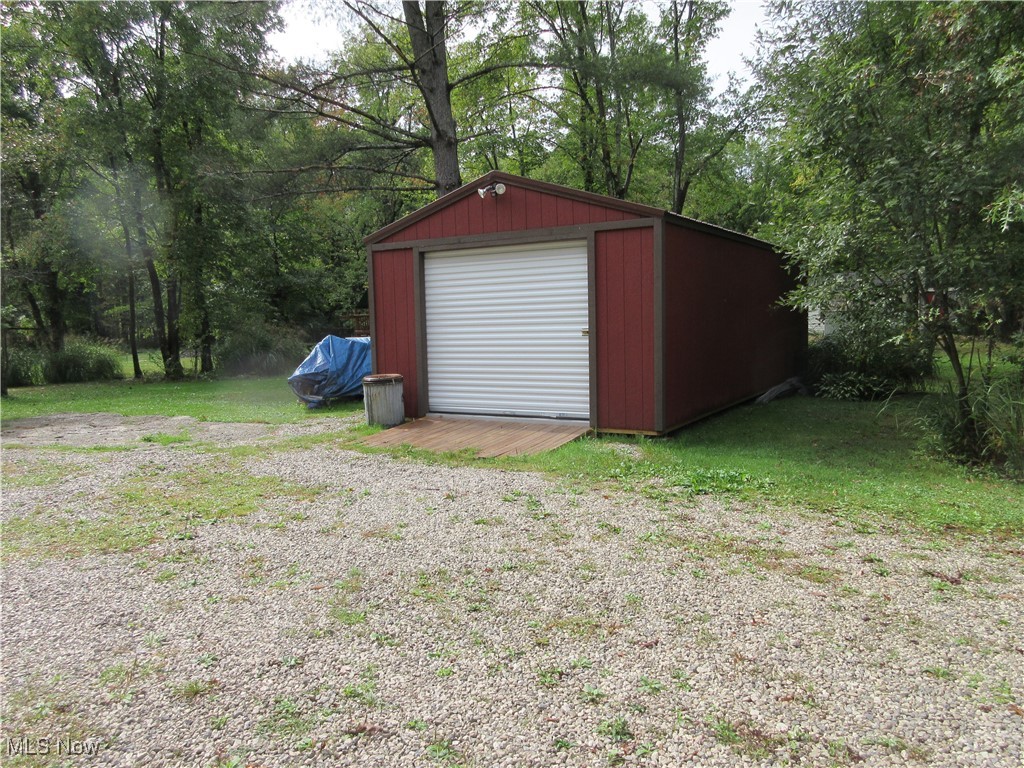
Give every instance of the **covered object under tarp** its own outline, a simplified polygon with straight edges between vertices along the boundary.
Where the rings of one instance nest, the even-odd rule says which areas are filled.
[[[310,354],[298,367],[288,381],[295,394],[311,408],[320,406],[337,399],[362,395],[362,378],[371,373],[370,347],[370,337],[344,338],[328,335],[314,347]]]

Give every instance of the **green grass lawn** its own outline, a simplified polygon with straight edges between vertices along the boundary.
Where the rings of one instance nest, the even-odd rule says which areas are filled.
[[[864,528],[900,521],[931,528],[951,527],[972,531],[1024,532],[1024,485],[976,472],[931,457],[918,448],[922,439],[915,420],[926,403],[920,396],[895,399],[884,408],[878,403],[841,402],[807,397],[777,401],[765,406],[751,404],[735,408],[685,429],[668,438],[634,440],[641,456],[629,459],[610,447],[617,441],[610,438],[572,444],[550,454],[518,461],[523,466],[590,480],[614,480],[642,488],[648,495],[689,495],[724,492],[749,499],[816,510],[853,518]]]
[[[268,378],[232,379],[210,381],[190,380],[175,382],[159,379],[138,381],[130,379],[112,382],[56,385],[11,389],[9,397],[3,400],[0,415],[4,420],[66,412],[108,412],[131,416],[143,415],[190,416],[204,421],[286,423],[346,412],[363,407],[361,402],[343,404],[327,409],[308,410],[298,402],[285,376]]]

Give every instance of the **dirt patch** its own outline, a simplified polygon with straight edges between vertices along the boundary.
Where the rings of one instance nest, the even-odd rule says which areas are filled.
[[[0,437],[5,446],[37,446],[62,445],[80,447],[127,445],[179,436],[185,440],[223,444],[255,439],[273,434],[276,424],[203,422],[192,417],[131,416],[109,413],[82,414],[73,413],[27,418],[3,423],[0,427]]]

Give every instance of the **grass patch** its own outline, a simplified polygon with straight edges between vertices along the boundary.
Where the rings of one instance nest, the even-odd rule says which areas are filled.
[[[15,743],[27,736],[33,743],[38,734],[52,737],[50,754],[15,754],[5,748],[3,765],[9,768],[32,768],[55,765],[53,758],[56,751],[56,738],[84,743],[101,755],[111,742],[110,734],[84,715],[89,706],[67,694],[67,686],[58,674],[50,678],[34,675],[22,686],[5,688],[0,719],[0,738],[5,746],[11,738]]]
[[[186,430],[178,434],[162,433],[155,433],[143,436],[139,439],[143,442],[166,446],[181,443],[185,443],[190,442],[192,438]]]
[[[2,468],[3,487],[8,488],[51,486],[72,477],[82,474],[85,466],[79,464],[45,461],[39,461],[27,466],[14,463],[8,461],[3,463]]]
[[[547,454],[501,460],[500,465],[547,472],[581,485],[613,484],[654,495],[683,497],[712,493],[836,514],[867,528],[863,519],[877,516],[908,522],[929,529],[953,528],[969,532],[1024,532],[1024,485],[971,471],[923,454],[918,448],[921,435],[916,424],[922,397],[896,398],[883,408],[876,403],[843,402],[812,398],[793,398],[764,405],[748,405],[730,410],[685,429],[666,439],[633,439],[635,458],[622,455],[623,438],[610,437],[575,441]]]
[[[251,475],[229,466],[219,468],[197,467],[187,472],[148,475],[131,479],[113,488],[106,497],[110,511],[98,518],[80,518],[40,512],[8,520],[1,525],[3,558],[27,556],[49,558],[132,551],[169,538],[186,540],[194,537],[196,527],[246,517],[274,498],[312,499],[320,490],[289,483],[273,477]]]
[[[921,452],[920,417],[934,395],[897,397],[886,404],[795,398],[734,408],[663,439],[609,437],[576,441],[546,454],[498,459],[474,459],[471,451],[442,454],[409,448],[370,449],[357,442],[376,428],[356,427],[343,434],[299,439],[290,448],[310,447],[323,442],[437,464],[492,466],[548,472],[579,488],[606,485],[639,491],[657,499],[682,499],[711,494],[813,510],[849,519],[856,529],[869,533],[879,519],[904,521],[922,528],[1015,534],[1024,533],[1024,485],[944,462]],[[354,413],[363,407],[360,402],[342,403],[331,409],[309,411],[296,402],[283,377],[210,381],[128,381],[15,388],[3,404],[3,419],[67,412],[112,412],[127,415],[189,416],[210,421],[284,423]],[[530,515],[545,515],[539,500],[511,494],[503,501],[524,503]],[[238,455],[263,451],[262,447],[242,446]]]
[[[11,388],[9,397],[3,399],[2,418],[6,420],[66,413],[114,413],[126,416],[191,416],[201,421],[277,423],[291,423],[330,416],[347,415],[363,409],[362,401],[340,403],[330,408],[310,410],[299,403],[283,376],[241,379],[168,381],[164,380],[122,381]]]
[[[281,697],[275,699],[273,709],[269,716],[260,720],[256,726],[257,733],[266,734],[282,738],[296,738],[307,735],[318,723],[318,718],[314,715],[304,713],[298,702],[292,699]]]

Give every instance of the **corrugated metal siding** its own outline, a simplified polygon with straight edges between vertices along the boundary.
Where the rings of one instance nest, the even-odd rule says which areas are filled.
[[[654,324],[654,240],[652,227],[600,232],[595,235],[595,269],[597,313],[597,423],[599,429],[655,431]]]
[[[801,314],[775,306],[777,301],[794,284],[781,265],[780,257],[767,249],[666,223],[664,234],[664,387],[666,427],[676,426],[758,394],[800,372],[806,341],[806,320]]]
[[[476,193],[455,202],[381,240],[392,243],[448,237],[475,235],[625,220],[639,216],[604,206],[560,197],[554,194],[519,187],[509,182],[505,194],[497,197],[486,196],[482,200]]]
[[[414,285],[414,261],[412,251],[404,249],[373,253],[374,329],[375,356],[373,362],[374,373],[401,373],[404,378],[403,392],[406,414],[409,418],[417,416],[418,384],[416,350],[416,327]]]
[[[438,412],[589,419],[589,341],[582,331],[589,326],[587,253],[586,242],[562,242],[549,244],[426,253],[424,269],[429,410]]]

